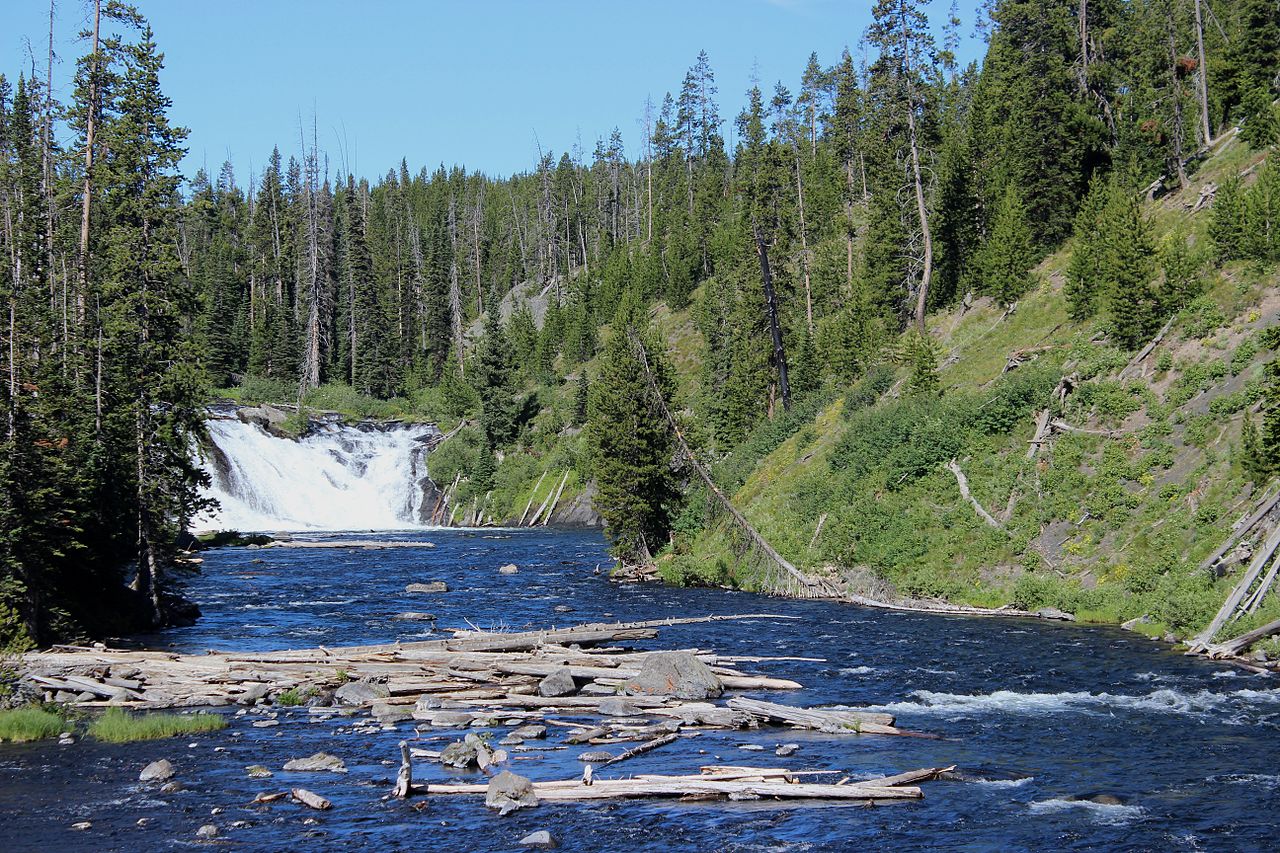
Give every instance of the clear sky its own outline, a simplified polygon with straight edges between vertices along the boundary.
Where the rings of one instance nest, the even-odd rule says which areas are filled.
[[[824,65],[835,64],[846,45],[855,52],[870,17],[870,0],[647,0],[643,3],[606,0],[298,0],[134,0],[152,24],[167,64],[161,83],[173,102],[171,119],[191,129],[184,169],[188,174],[205,165],[214,174],[230,158],[242,183],[262,166],[276,143],[287,156],[299,148],[299,122],[310,130],[314,113],[320,148],[329,154],[332,167],[375,178],[407,158],[412,172],[443,163],[503,175],[533,167],[539,146],[561,153],[579,143],[587,156],[598,138],[619,127],[631,157],[641,149],[640,118],[647,95],[658,105],[666,91],[675,91],[701,48],[707,51],[716,74],[722,118],[730,121],[740,109],[755,68],[764,89],[780,78],[794,93],[811,50]],[[0,71],[13,77],[34,63],[43,75],[48,29],[48,0],[2,0],[4,25],[0,29]],[[76,60],[88,47],[76,37],[91,16],[89,0],[56,0],[54,95],[67,100]],[[975,0],[961,0],[962,62],[977,57],[981,47],[971,39]],[[936,27],[945,19],[949,0],[933,0],[929,14]]]

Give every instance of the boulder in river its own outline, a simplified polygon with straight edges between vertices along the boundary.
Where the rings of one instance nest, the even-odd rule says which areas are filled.
[[[140,772],[139,781],[144,782],[165,782],[172,778],[176,774],[172,765],[167,759],[161,759],[150,763]]]
[[[528,778],[504,770],[489,781],[484,804],[489,808],[494,809],[504,816],[517,809],[535,806],[539,803],[532,784]]]
[[[342,759],[324,752],[318,752],[309,757],[290,760],[284,764],[283,770],[293,772],[325,772],[346,773],[347,769]]]
[[[519,570],[515,564],[507,564],[499,567],[499,573],[503,575],[515,575]]]
[[[246,687],[236,698],[237,703],[245,705],[251,705],[266,697],[270,690],[270,686],[262,682],[251,682]]]
[[[405,593],[423,593],[427,594],[436,593],[444,593],[449,591],[448,585],[442,581],[433,581],[429,582],[408,584],[405,588]]]
[[[548,830],[541,830],[528,834],[519,841],[520,846],[543,849],[550,849],[556,847],[556,843]]]
[[[637,675],[626,683],[625,690],[631,695],[671,696],[682,699],[693,701],[719,697],[723,694],[724,685],[706,664],[689,652],[658,652],[647,655]]]
[[[266,767],[259,764],[246,766],[246,772],[249,778],[269,778],[274,774]]]
[[[546,697],[558,697],[567,696],[575,693],[577,688],[573,678],[567,666],[561,666],[542,679],[538,686],[539,695]]]
[[[342,685],[334,692],[334,702],[339,705],[358,706],[370,704],[376,700],[388,698],[390,694],[388,688],[384,685],[360,681],[354,681]]]
[[[196,832],[197,838],[204,839],[212,839],[218,837],[218,829],[216,825],[212,824],[204,824]]]
[[[269,405],[239,408],[236,412],[237,419],[245,423],[256,424],[273,436],[285,438],[291,437],[284,428],[290,416],[284,411]]]
[[[600,750],[586,751],[578,755],[578,761],[601,764],[611,761],[614,757],[612,753]]]
[[[1076,617],[1071,614],[1054,607],[1043,607],[1035,611],[1035,615],[1041,618],[1064,621],[1075,621]]]

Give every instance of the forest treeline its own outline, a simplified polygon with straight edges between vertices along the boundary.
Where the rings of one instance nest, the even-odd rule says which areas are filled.
[[[916,0],[878,0],[870,28],[839,57],[808,57],[795,92],[780,83],[753,85],[738,116],[722,116],[712,60],[703,52],[670,94],[643,107],[640,139],[605,134],[590,151],[540,152],[528,172],[501,178],[458,167],[399,167],[371,180],[333,168],[311,129],[272,152],[261,175],[196,174],[185,187],[178,171],[184,131],[169,125],[158,78],[162,57],[140,14],[112,0],[101,7],[104,34],[79,61],[71,102],[54,103],[48,78],[22,72],[0,84],[0,202],[4,212],[2,293],[7,304],[0,621],[11,638],[48,639],[167,615],[162,579],[177,534],[200,502],[189,451],[200,432],[200,406],[213,389],[234,387],[305,403],[342,390],[392,400],[429,418],[476,416],[475,457],[467,476],[481,493],[526,440],[538,389],[576,382],[575,422],[586,423],[600,506],[624,555],[659,546],[675,511],[666,432],[624,426],[652,420],[624,328],[646,335],[647,305],[690,311],[701,334],[699,399],[689,401],[696,441],[710,453],[726,454],[758,425],[821,389],[851,385],[887,354],[913,365],[913,385],[928,387],[938,359],[924,325],[926,312],[980,294],[1010,306],[1034,284],[1032,268],[1050,249],[1077,235],[1069,286],[1074,312],[1107,316],[1115,340],[1136,347],[1191,295],[1169,287],[1177,253],[1157,257],[1135,203],[1142,188],[1175,188],[1215,136],[1236,123],[1257,147],[1276,142],[1275,81],[1280,61],[1280,12],[1271,0],[994,0],[981,13],[988,46],[982,63],[958,64],[962,22],[954,15],[932,27]],[[1273,211],[1240,190],[1237,228]],[[514,290],[540,295],[539,309],[497,310]],[[1237,253],[1275,251],[1242,237]]]

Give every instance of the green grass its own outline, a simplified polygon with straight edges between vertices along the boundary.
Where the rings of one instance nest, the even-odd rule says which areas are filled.
[[[111,743],[123,743],[164,738],[179,735],[216,731],[226,727],[226,721],[221,715],[204,713],[186,715],[170,714],[156,714],[132,715],[121,709],[112,708],[89,726],[89,734],[101,741]]]
[[[282,706],[301,706],[305,700],[302,692],[297,688],[292,688],[282,692],[275,698],[275,704]]]
[[[34,707],[0,711],[0,741],[22,743],[55,737],[66,728],[66,721],[56,714]]]

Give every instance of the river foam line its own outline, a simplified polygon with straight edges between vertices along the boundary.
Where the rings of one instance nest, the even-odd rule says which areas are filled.
[[[894,714],[921,714],[936,715],[1094,713],[1119,709],[1163,713],[1200,714],[1223,709],[1238,710],[1240,705],[1280,703],[1280,689],[1264,690],[1243,689],[1224,693],[1202,690],[1191,692],[1165,688],[1143,695],[1077,692],[1029,693],[1002,690],[986,694],[960,694],[918,690],[911,693],[914,701],[895,702],[866,709]]]

